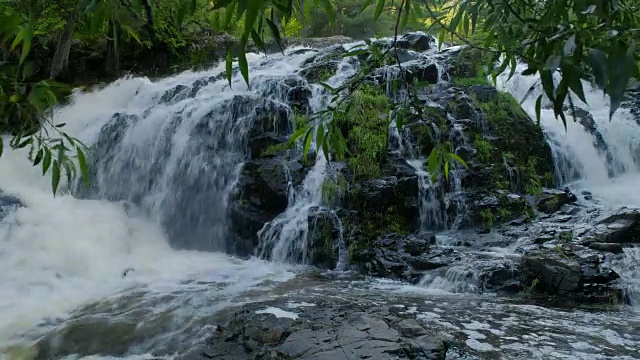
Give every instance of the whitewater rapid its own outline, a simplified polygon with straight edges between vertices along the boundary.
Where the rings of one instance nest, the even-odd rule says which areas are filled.
[[[571,178],[570,172],[578,172],[578,178],[559,185],[568,186],[577,191],[590,191],[594,197],[608,207],[615,208],[623,206],[640,207],[640,191],[636,191],[640,182],[640,126],[627,108],[619,108],[610,120],[609,115],[609,98],[589,83],[583,82],[587,104],[583,103],[575,94],[571,93],[575,106],[588,111],[593,117],[596,129],[602,134],[604,141],[615,161],[620,164],[621,170],[611,178],[608,174],[608,159],[600,153],[594,144],[594,136],[587,131],[584,126],[574,120],[570,111],[566,111],[567,117],[566,130],[560,118],[556,119],[553,110],[542,106],[540,123],[550,142],[556,160],[560,157],[567,160],[569,164],[556,164],[557,179]],[[498,88],[511,94],[520,102],[524,110],[535,120],[535,107],[536,98],[542,93],[539,77],[516,75],[508,81],[508,70],[498,77]],[[517,74],[527,68],[523,65],[518,65]]]
[[[216,292],[239,293],[267,280],[284,281],[294,277],[293,268],[256,259],[239,260],[220,253],[172,250],[165,233],[157,222],[121,202],[76,199],[63,189],[56,197],[52,195],[49,176],[42,177],[40,167],[31,167],[25,151],[13,151],[6,147],[0,162],[0,189],[20,199],[24,205],[0,223],[0,328],[0,350],[16,344],[27,345],[51,327],[83,305],[140,291],[149,299],[158,298],[177,291],[201,291],[211,288],[212,283],[224,285],[224,291],[217,287]],[[88,145],[95,143],[101,128],[116,111],[143,111],[153,104],[154,97],[179,84],[189,84],[206,73],[187,72],[154,83],[145,78],[125,78],[91,92],[76,92],[70,104],[57,110],[54,117],[56,123],[66,122],[65,130]],[[227,91],[226,96],[249,91],[242,80],[235,78],[232,91]],[[253,64],[262,60],[259,55],[249,55]],[[219,90],[214,88],[203,96],[217,96]],[[284,74],[292,68],[277,64]],[[191,282],[187,289],[178,285],[185,281]],[[221,73],[222,67],[217,67],[212,73]]]

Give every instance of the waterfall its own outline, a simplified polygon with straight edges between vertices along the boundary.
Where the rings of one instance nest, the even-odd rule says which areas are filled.
[[[65,130],[90,146],[92,184],[73,190],[61,189],[57,197],[51,196],[50,179],[41,175],[38,168],[29,166],[26,151],[5,150],[0,162],[0,190],[9,195],[15,195],[25,205],[0,222],[0,294],[0,318],[0,351],[15,342],[33,340],[82,305],[116,294],[142,293],[151,304],[161,298],[167,307],[176,306],[167,294],[179,294],[178,282],[196,281],[187,291],[205,292],[216,282],[216,296],[234,293],[265,280],[286,280],[292,276],[286,268],[255,259],[241,262],[220,253],[192,251],[197,250],[225,251],[228,247],[226,206],[240,169],[247,156],[247,137],[256,126],[283,133],[292,132],[292,119],[288,96],[294,96],[303,78],[292,76],[315,52],[293,48],[283,54],[268,56],[248,54],[251,69],[251,90],[239,74],[234,74],[231,88],[225,78],[223,64],[201,72],[189,71],[154,82],[146,78],[123,78],[99,89],[87,92],[76,91],[69,104],[55,110],[54,123],[67,123]],[[27,330],[36,332],[30,336],[23,333]]]
[[[313,148],[316,152],[316,160],[313,167],[306,176],[299,191],[293,190],[293,195],[287,209],[274,220],[265,224],[258,234],[260,241],[260,256],[279,262],[307,263],[310,259],[309,238],[309,221],[310,211],[321,206],[322,198],[322,186],[326,176],[327,160],[320,148],[316,149],[314,135]],[[349,58],[343,58],[338,65],[336,73],[327,79],[326,84],[335,88],[342,84],[357,72],[356,64]],[[316,113],[326,108],[332,96],[321,85],[313,84],[310,102],[311,113]],[[340,224],[340,237],[343,241],[342,227]],[[339,266],[344,266],[344,262],[340,262]],[[345,252],[341,250],[341,254]]]
[[[609,99],[589,83],[583,82],[587,104],[583,103],[572,93],[575,105],[590,114],[593,120],[591,127],[597,134],[592,134],[580,119],[574,119],[570,110],[566,110],[567,120],[567,127],[566,131],[560,119],[556,119],[551,109],[543,107],[541,111],[541,125],[551,145],[556,163],[556,173],[561,185],[569,185],[576,189],[588,189],[597,198],[613,206],[640,206],[640,193],[628,190],[640,181],[640,126],[628,109],[620,108],[614,115],[612,120],[609,119]],[[507,82],[507,73],[498,76],[498,88],[510,93],[519,101],[524,100],[521,106],[535,120],[535,100],[542,90],[537,77],[516,75]],[[519,64],[516,74],[522,72],[526,68]],[[606,148],[611,156],[602,151],[602,147]],[[602,145],[595,139],[601,139]]]
[[[583,81],[587,104],[580,102],[575,94],[571,93],[577,108],[575,119],[567,109],[567,130],[559,119],[554,119],[553,110],[543,107],[541,111],[541,125],[551,145],[556,165],[556,174],[561,186],[567,185],[575,190],[586,190],[610,209],[614,209],[624,206],[640,208],[640,192],[636,190],[640,181],[640,125],[629,109],[622,107],[609,119],[609,98],[591,84]],[[621,280],[627,288],[631,303],[636,307],[640,306],[640,281],[637,264],[640,260],[640,247],[636,246],[624,250],[622,257],[611,261],[612,268],[621,276]],[[542,90],[535,76],[516,75],[508,81],[505,73],[498,77],[499,88],[512,94],[517,100],[522,101],[522,106],[535,120],[535,100]],[[520,73],[526,68],[520,64],[515,73]],[[584,114],[578,116],[578,110]],[[583,120],[588,116],[588,122]]]

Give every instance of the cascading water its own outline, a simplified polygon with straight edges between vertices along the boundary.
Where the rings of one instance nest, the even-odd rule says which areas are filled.
[[[294,190],[292,201],[284,212],[271,222],[265,224],[258,234],[261,245],[261,256],[280,262],[307,263],[310,257],[309,240],[309,221],[310,211],[321,206],[322,200],[322,186],[326,176],[327,164],[326,158],[320,149],[318,149],[315,164],[306,176],[299,191]],[[330,77],[326,82],[329,86],[338,87],[357,72],[356,64],[349,58],[345,58],[338,65],[336,74]],[[310,108],[312,113],[316,113],[327,107],[330,96],[320,85],[314,84],[312,88],[312,95],[310,99]],[[344,266],[344,260],[337,265]],[[354,45],[349,43],[345,48]],[[340,254],[344,253],[342,248]],[[341,232],[340,237],[344,237]]]
[[[553,110],[545,108],[541,110],[541,125],[547,136],[551,145],[556,163],[556,175],[562,185],[567,185],[575,191],[587,191],[608,208],[615,209],[624,206],[635,208],[640,207],[640,192],[634,190],[640,182],[640,125],[628,108],[621,108],[609,119],[609,98],[591,84],[583,82],[587,104],[578,101],[578,97],[572,93],[577,110],[576,119],[572,118],[571,111],[567,111],[567,129],[553,114]],[[535,119],[535,100],[543,91],[536,77],[516,75],[509,82],[505,73],[498,77],[498,87],[512,94],[517,100],[522,101],[522,107]],[[632,247],[624,250],[623,258],[613,261],[613,266],[627,286],[632,305],[640,310],[640,282],[637,265],[640,261],[640,252],[638,247]],[[526,68],[520,64],[515,73],[520,73]]]
[[[26,164],[26,152],[6,150],[0,162],[0,189],[20,199],[24,205],[0,224],[0,238],[3,242],[0,254],[0,318],[0,355],[8,345],[36,340],[39,335],[58,324],[80,305],[142,294],[145,301],[137,305],[148,321],[172,321],[157,328],[173,327],[176,335],[192,326],[193,315],[175,313],[180,307],[172,299],[181,293],[194,299],[209,299],[209,305],[198,305],[200,316],[215,310],[244,290],[265,280],[286,280],[292,276],[287,269],[257,260],[239,261],[222,254],[172,250],[176,248],[226,250],[226,202],[246,152],[246,136],[253,126],[265,126],[275,131],[291,123],[280,107],[292,85],[287,77],[312,55],[302,50],[291,55],[275,55],[267,59],[249,53],[253,90],[249,90],[239,75],[233,77],[231,90],[223,77],[223,65],[204,72],[187,72],[155,82],[142,78],[121,79],[95,92],[75,94],[71,104],[56,110],[55,121],[67,123],[66,131],[91,146],[95,161],[91,168],[93,182],[90,188],[78,188],[79,195],[92,199],[79,200],[63,192],[53,199],[48,179]],[[162,334],[140,334],[139,349],[162,349],[154,339]],[[164,308],[175,315],[154,319],[162,314]],[[269,107],[281,110],[275,116]]]

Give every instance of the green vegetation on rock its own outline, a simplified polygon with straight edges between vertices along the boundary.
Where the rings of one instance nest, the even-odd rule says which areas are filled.
[[[349,153],[348,165],[356,180],[365,180],[380,176],[380,169],[386,160],[388,136],[388,116],[391,109],[391,100],[381,91],[373,87],[363,87],[353,93],[350,98],[339,111],[334,114],[334,120],[346,138]]]

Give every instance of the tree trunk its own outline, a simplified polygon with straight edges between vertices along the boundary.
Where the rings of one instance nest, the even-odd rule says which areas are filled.
[[[52,59],[49,79],[57,79],[65,75],[68,69],[68,66],[70,50],[73,37],[73,31],[75,24],[75,17],[70,13],[64,28],[60,34],[58,43]]]
[[[119,32],[117,26],[112,22],[110,22],[108,32],[112,38],[108,42],[106,64],[106,70],[107,74],[114,77],[119,76],[120,72],[120,55],[119,57],[120,49]]]

